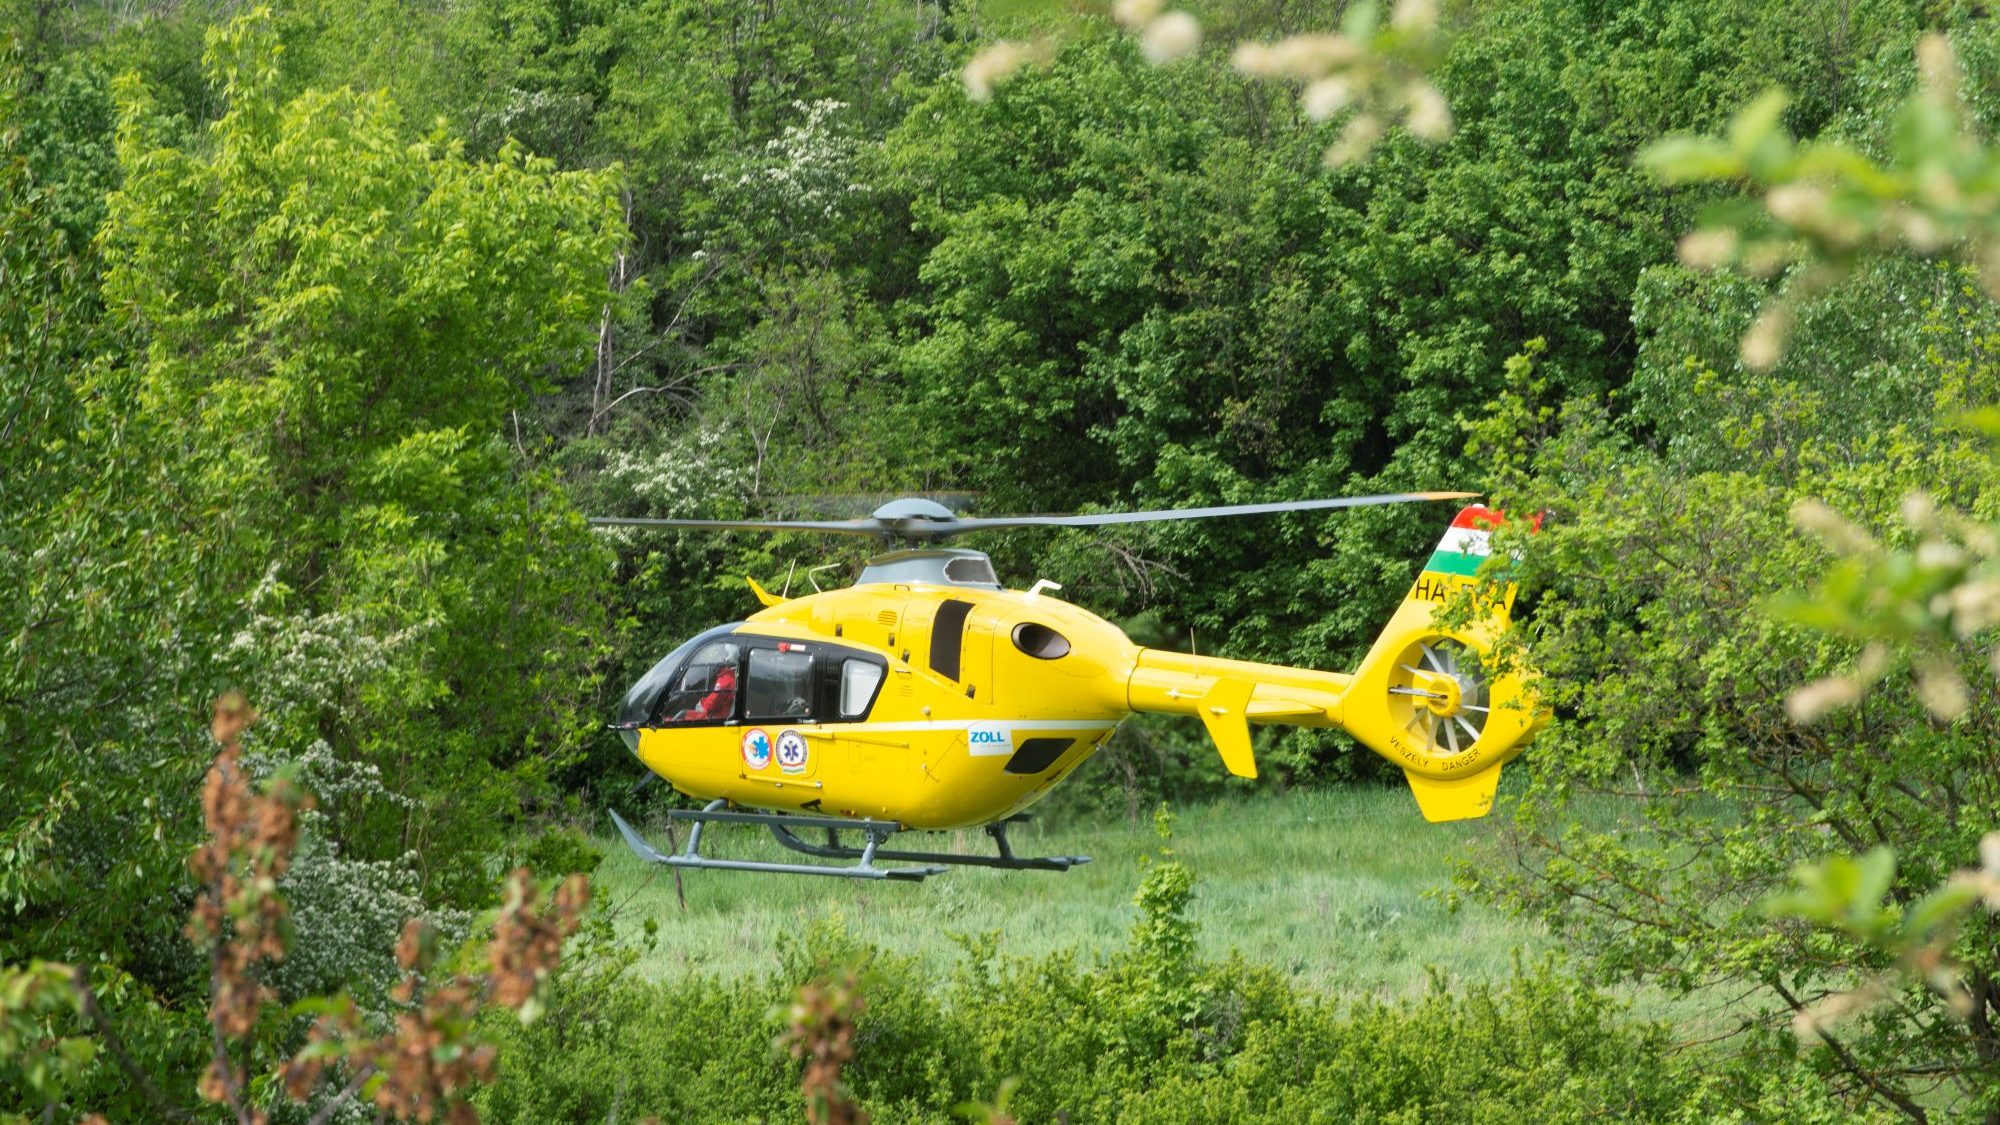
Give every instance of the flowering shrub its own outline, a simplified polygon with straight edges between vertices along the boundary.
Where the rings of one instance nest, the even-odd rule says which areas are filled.
[[[640,511],[662,518],[689,518],[701,515],[704,507],[718,500],[749,495],[751,472],[742,462],[739,443],[722,428],[709,427],[691,430],[654,450],[612,449],[602,471],[618,491],[638,502]]]
[[[863,142],[845,127],[841,114],[848,104],[828,98],[811,101],[794,101],[791,108],[800,115],[798,122],[785,126],[779,135],[765,142],[762,152],[735,171],[707,172],[702,179],[709,184],[734,189],[744,197],[742,201],[795,223],[829,220],[852,207],[865,203],[868,187],[859,180],[857,164]]]
[[[474,918],[471,911],[429,906],[421,896],[414,852],[397,861],[372,861],[342,857],[338,844],[311,830],[322,815],[316,811],[306,815],[306,834],[288,873],[277,884],[291,906],[294,944],[283,962],[273,967],[267,977],[282,996],[297,997],[346,989],[363,998],[377,998],[369,1005],[372,1012],[398,976],[390,949],[408,919],[419,918],[449,947],[469,937]]]
[[[211,729],[220,747],[203,783],[201,805],[208,836],[188,864],[201,886],[185,932],[206,960],[212,1049],[196,1087],[202,1099],[221,1105],[237,1125],[265,1125],[271,1086],[259,1073],[267,1065],[284,1096],[313,1105],[309,1125],[326,1125],[358,1097],[374,1107],[377,1119],[474,1122],[478,1117],[465,1098],[474,1084],[493,1078],[496,1050],[480,1027],[480,1013],[494,1007],[515,1011],[524,1023],[537,1017],[542,993],[588,903],[588,885],[580,875],[565,879],[546,906],[528,869],[512,872],[485,951],[487,972],[454,971],[443,963],[454,943],[413,894],[378,896],[345,931],[322,937],[316,960],[292,971],[293,984],[374,966],[359,940],[375,936],[385,911],[398,904],[415,907],[394,942],[390,975],[398,978],[379,1013],[366,1013],[348,992],[294,1004],[293,1010],[317,1016],[296,1051],[275,1008],[295,937],[293,905],[285,894],[304,825],[317,803],[298,781],[305,770],[287,767],[257,786],[243,754],[242,734],[257,717],[240,694],[231,693],[216,704]],[[101,1041],[158,1117],[193,1121],[197,1116],[171,1096],[179,1083],[157,1082],[136,1064],[111,1023],[86,970],[38,962],[23,969],[0,968],[0,1063],[15,1071],[50,1119],[63,1101],[63,1086],[93,1061]],[[83,1016],[94,1037],[51,1035],[53,1028],[73,1026]],[[465,919],[447,914],[442,920],[463,930]],[[329,909],[314,924],[333,927]],[[289,885],[326,891],[304,880]]]
[[[281,582],[274,564],[244,600],[248,618],[223,649],[225,665],[256,684],[258,698],[269,701],[264,715],[276,731],[266,731],[266,741],[294,728],[308,730],[323,710],[354,703],[364,695],[376,699],[397,694],[394,684],[416,679],[425,639],[440,623],[429,615],[394,628],[382,628],[354,607],[323,612],[295,611],[286,606],[292,592]]]

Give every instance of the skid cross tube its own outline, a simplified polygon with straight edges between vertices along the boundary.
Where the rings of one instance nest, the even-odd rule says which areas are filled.
[[[901,829],[899,824],[877,821],[839,821],[834,818],[788,817],[770,814],[719,811],[725,803],[718,799],[701,811],[676,810],[669,814],[672,819],[694,821],[686,847],[678,854],[664,854],[655,849],[614,810],[606,810],[629,848],[643,861],[684,868],[815,875],[867,879],[921,880],[945,870],[943,866],[877,867],[873,860],[890,856],[877,850],[880,842]],[[708,821],[767,824],[777,819],[833,823],[866,831],[868,846],[849,857],[859,861],[847,867],[712,858],[698,853],[703,829]]]
[[[952,866],[974,866],[1012,870],[1042,870],[1065,871],[1074,866],[1091,861],[1089,856],[1019,857],[1013,854],[1006,838],[1004,824],[987,825],[984,831],[996,841],[999,855],[991,856],[881,849],[875,846],[875,837],[871,833],[868,848],[860,851],[840,843],[837,834],[840,829],[858,826],[853,822],[846,822],[837,827],[826,825],[827,841],[825,845],[811,844],[791,832],[791,823],[802,818],[783,817],[781,822],[766,822],[779,843],[792,850],[822,858],[841,859],[865,858],[864,851],[871,853],[871,858]]]
[[[882,846],[904,826],[892,821],[725,810],[726,802],[717,799],[701,810],[671,810],[668,818],[693,823],[686,846],[677,854],[660,853],[614,810],[607,811],[628,847],[644,862],[688,868],[751,871],[872,879],[921,880],[953,866],[972,866],[1012,870],[1066,870],[1091,860],[1088,856],[1021,857],[1014,854],[1006,837],[1005,822],[985,826],[985,832],[996,842],[997,856],[897,850]],[[764,825],[782,847],[818,858],[854,861],[846,867],[713,858],[699,853],[704,827],[711,822]],[[799,838],[794,829],[823,829],[827,842],[822,846]],[[840,832],[861,831],[865,842],[859,849],[840,842]],[[906,867],[877,867],[877,861],[919,864]]]

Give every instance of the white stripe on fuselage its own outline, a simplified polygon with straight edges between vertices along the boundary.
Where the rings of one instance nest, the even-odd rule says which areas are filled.
[[[850,731],[861,733],[889,733],[969,730],[976,725],[1000,726],[1015,730],[1053,731],[1070,730],[1107,730],[1119,725],[1115,720],[1015,720],[968,719],[964,720],[934,720],[907,722],[865,723],[824,723],[811,725],[831,732]],[[743,725],[784,725],[781,721],[746,721]]]

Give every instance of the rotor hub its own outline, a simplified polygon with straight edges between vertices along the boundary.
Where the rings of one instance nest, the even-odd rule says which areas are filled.
[[[1426,744],[1434,755],[1455,755],[1472,747],[1482,737],[1492,706],[1489,678],[1476,653],[1454,638],[1432,635],[1411,642],[1400,656],[1388,687],[1392,717],[1406,735]]]
[[[1419,697],[1422,705],[1435,715],[1442,717],[1453,715],[1459,711],[1463,698],[1464,690],[1459,680],[1450,676],[1434,675],[1422,678],[1418,686],[1428,695]]]

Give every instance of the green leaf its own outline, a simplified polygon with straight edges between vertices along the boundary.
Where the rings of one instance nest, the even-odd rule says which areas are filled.
[[[1930,939],[1935,931],[1954,922],[1981,899],[1979,887],[1964,883],[1948,883],[1920,899],[1910,907],[1904,919],[1903,932],[1906,942],[1919,944]]]
[[[1764,149],[1775,139],[1789,139],[1782,132],[1781,119],[1790,102],[1790,94],[1782,88],[1773,87],[1760,95],[1734,116],[1727,130],[1728,147],[1742,160],[1748,162],[1758,152]]]
[[[1639,163],[1668,184],[1678,184],[1733,180],[1744,175],[1746,167],[1740,154],[1728,146],[1711,138],[1694,136],[1674,136],[1653,142],[1640,151]]]

